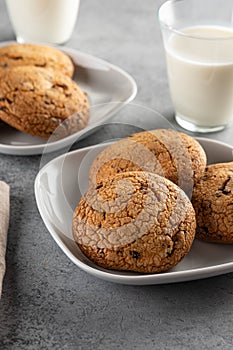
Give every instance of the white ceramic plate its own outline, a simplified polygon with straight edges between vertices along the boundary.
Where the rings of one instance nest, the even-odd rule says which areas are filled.
[[[35,194],[38,208],[42,218],[48,230],[59,246],[68,257],[72,261],[80,268],[89,273],[105,280],[126,284],[144,285],[149,284],[160,284],[178,282],[199,279],[219,275],[233,271],[233,245],[225,245],[205,243],[197,240],[194,243],[189,253],[176,267],[165,273],[155,274],[141,274],[108,270],[97,266],[86,257],[81,252],[73,240],[71,227],[73,212],[81,197],[79,184],[81,187],[81,193],[87,189],[87,176],[90,164],[92,160],[106,145],[98,145],[71,152],[54,159],[42,168],[38,174],[35,181]],[[202,138],[197,138],[207,152],[208,163],[233,161],[233,147],[216,141]],[[81,161],[85,158],[85,162]]]
[[[72,58],[75,64],[75,70],[74,79],[84,91],[86,91],[89,97],[91,106],[91,115],[88,126],[82,130],[72,135],[57,141],[47,142],[46,140],[20,132],[4,123],[0,123],[0,153],[19,155],[30,155],[51,152],[61,149],[88,135],[100,125],[107,121],[115,113],[127,103],[133,100],[137,92],[137,87],[133,78],[123,70],[118,67],[98,58],[70,48],[62,47],[58,48],[69,54]],[[2,42],[0,46],[4,46],[13,42]]]

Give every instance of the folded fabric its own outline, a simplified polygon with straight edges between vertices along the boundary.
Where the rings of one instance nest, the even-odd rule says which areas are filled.
[[[7,235],[9,223],[9,213],[10,209],[9,198],[9,186],[4,182],[0,181],[0,297],[1,299],[3,277],[4,277],[5,272],[5,259],[7,240]]]

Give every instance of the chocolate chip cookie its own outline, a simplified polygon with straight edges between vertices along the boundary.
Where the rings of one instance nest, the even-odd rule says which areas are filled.
[[[146,172],[123,172],[103,180],[96,186],[92,185],[83,197],[75,210],[73,220],[73,234],[76,242],[85,255],[97,264],[108,269],[134,271],[144,273],[155,273],[165,271],[175,266],[189,251],[195,235],[196,222],[194,209],[188,198],[180,188],[170,181],[158,175]]]
[[[70,77],[72,77],[74,70],[74,65],[70,57],[64,53],[54,47],[40,45],[34,44],[19,44],[16,43],[1,47],[0,48],[0,70],[11,67],[20,66],[29,66],[27,65],[49,69],[57,70],[64,73]]]
[[[216,164],[207,166],[205,173],[195,187],[193,193],[192,202],[196,213],[197,225],[197,230],[196,237],[206,242],[229,243],[233,243],[233,162],[228,163]]]
[[[193,186],[205,170],[206,162],[206,155],[200,144],[193,138],[183,133],[177,132],[173,130],[157,129],[158,130],[147,131],[136,133],[129,137],[116,142],[105,149],[97,156],[92,165],[90,171],[90,182],[97,183],[109,176],[126,171],[147,171],[156,173],[167,178],[182,188],[185,192],[191,196]]]
[[[89,117],[89,103],[86,95],[72,79],[60,72],[37,67],[25,66],[20,66],[0,70],[0,119],[18,130],[43,138],[48,138],[53,134],[53,138],[60,138],[71,134],[83,128],[87,125]]]

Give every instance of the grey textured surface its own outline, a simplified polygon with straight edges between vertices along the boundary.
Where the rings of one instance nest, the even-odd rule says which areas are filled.
[[[108,283],[90,276],[77,268],[59,249],[48,233],[38,213],[34,197],[34,180],[40,165],[40,156],[23,157],[0,155],[0,179],[6,181],[11,187],[11,213],[7,257],[7,272],[4,280],[3,295],[0,305],[0,350],[35,350],[39,349],[70,350],[94,349],[98,350],[133,349],[232,349],[233,339],[233,274],[192,282],[155,286],[127,286]],[[138,93],[135,103],[157,110],[164,115],[172,123],[172,105],[169,97],[162,44],[156,14],[158,6],[162,1],[142,0],[83,0],[75,31],[68,45],[107,60],[121,67],[133,75],[138,85]],[[126,129],[108,125],[73,147],[77,148],[96,143],[124,134]],[[0,0],[0,41],[12,40],[14,36],[6,11],[4,1]],[[153,127],[154,121],[125,114],[123,110],[120,115],[114,117],[114,121],[126,122],[146,127]],[[207,136],[233,144],[233,127],[225,131]]]

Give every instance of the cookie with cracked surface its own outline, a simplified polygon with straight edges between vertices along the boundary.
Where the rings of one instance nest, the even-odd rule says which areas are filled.
[[[134,271],[142,273],[156,273],[165,271],[177,265],[189,251],[195,235],[196,222],[194,210],[190,201],[183,191],[172,182],[156,174],[144,172],[123,172],[102,181],[96,186],[92,185],[81,200],[75,210],[73,218],[73,235],[76,242],[85,255],[97,264],[108,269]]]
[[[96,158],[92,164],[89,175],[89,179],[91,183],[97,183],[109,176],[126,171],[147,171],[156,173],[169,179],[180,187],[191,197],[193,186],[203,173],[206,166],[206,155],[200,144],[192,137],[182,133],[167,129],[156,129],[158,130],[146,131],[137,133],[114,143],[103,150]]]
[[[32,66],[56,70],[62,72],[70,77],[72,77],[74,70],[74,65],[70,57],[66,54],[59,50],[54,47],[47,46],[35,44],[19,44],[16,43],[1,47],[0,48],[0,70],[5,69],[10,67],[21,66]]]
[[[49,138],[52,134],[54,139],[58,139],[71,134],[83,128],[87,125],[89,117],[89,103],[86,95],[72,79],[65,75],[59,72],[36,67],[24,66],[20,67],[16,67],[0,70],[0,119],[18,130],[43,138]]]
[[[226,243],[233,243],[233,162],[225,163],[214,164],[207,166],[205,173],[195,187],[193,193],[192,202],[196,212],[197,228],[196,238],[207,242]]]

